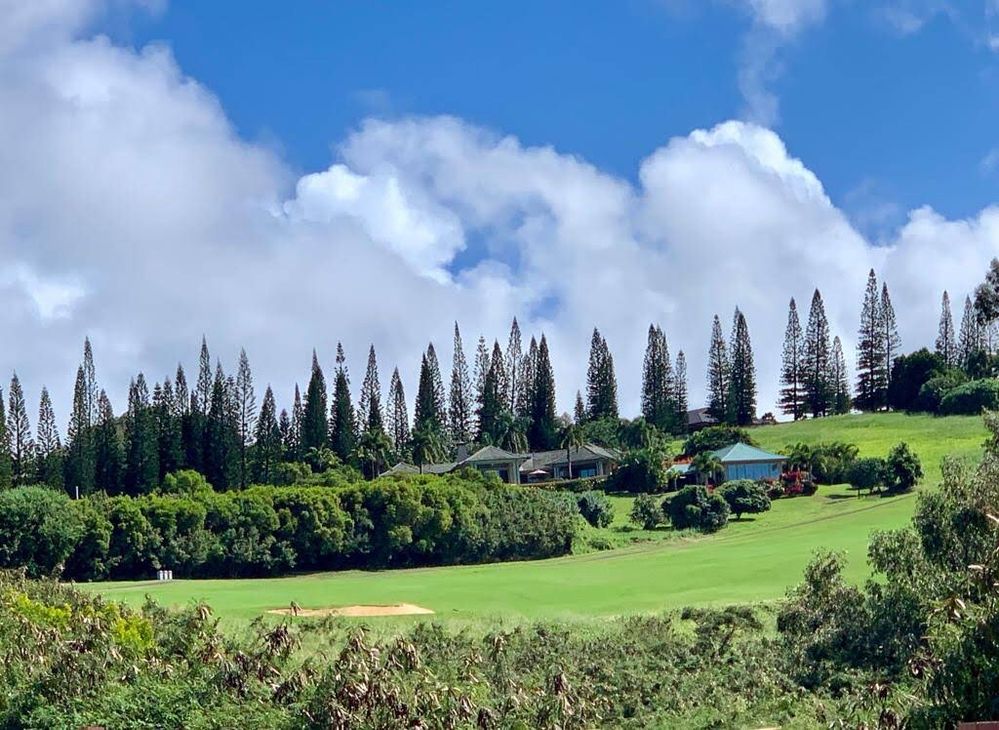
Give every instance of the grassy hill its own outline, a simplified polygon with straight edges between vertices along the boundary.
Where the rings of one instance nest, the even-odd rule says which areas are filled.
[[[845,550],[850,558],[849,576],[858,581],[866,577],[866,547],[870,531],[904,526],[911,515],[916,495],[860,498],[846,487],[822,487],[815,496],[776,501],[771,512],[733,524],[717,535],[693,537],[676,536],[671,533],[637,534],[626,524],[627,500],[617,502],[617,519],[607,532],[615,545],[637,538],[635,543],[616,549],[544,561],[372,572],[353,571],[256,580],[221,580],[93,584],[92,589],[136,605],[148,594],[169,605],[203,599],[224,617],[247,620],[269,609],[288,606],[291,601],[310,608],[352,604],[413,603],[434,610],[438,618],[474,620],[504,618],[579,618],[661,610],[678,606],[773,601],[797,582],[815,549]],[[790,443],[838,440],[856,443],[863,455],[884,455],[897,442],[906,440],[923,459],[927,489],[939,481],[939,461],[946,453],[973,460],[979,453],[986,434],[979,418],[882,414],[840,417],[753,429],[753,435],[763,447],[777,450]]]

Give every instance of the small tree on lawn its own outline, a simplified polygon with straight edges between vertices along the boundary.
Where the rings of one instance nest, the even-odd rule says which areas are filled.
[[[658,501],[649,494],[640,494],[635,499],[630,514],[630,520],[644,529],[649,530],[655,529],[664,519],[664,513]]]
[[[862,489],[867,489],[872,495],[875,489],[879,489],[884,485],[887,471],[887,465],[885,459],[872,457],[856,459],[848,470],[848,480],[851,485],[858,490],[858,497]]]
[[[771,507],[771,501],[762,485],[747,479],[730,481],[722,487],[719,492],[728,504],[732,512],[736,515],[736,519],[740,521],[743,514],[754,514],[769,511]]]
[[[887,458],[886,467],[886,482],[889,492],[894,493],[904,492],[913,488],[924,477],[919,458],[910,448],[907,443],[903,442],[894,447]]]

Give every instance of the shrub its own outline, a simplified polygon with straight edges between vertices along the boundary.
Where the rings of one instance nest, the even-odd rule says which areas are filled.
[[[915,403],[916,408],[923,411],[934,413],[939,411],[942,400],[947,393],[957,387],[967,382],[967,376],[959,370],[951,370],[936,376],[932,377],[922,385]]]
[[[978,415],[985,409],[993,410],[999,407],[999,379],[986,379],[973,381],[958,386],[946,392],[940,402],[939,412],[946,415]]]
[[[671,525],[676,529],[693,529],[703,532],[715,532],[726,525],[730,511],[729,505],[720,494],[709,494],[704,486],[697,485],[684,488],[666,502]]]
[[[876,488],[880,489],[885,483],[887,465],[885,459],[873,457],[859,458],[852,464],[848,474],[848,483],[859,490],[866,489],[873,492]]]
[[[640,494],[635,499],[630,514],[630,520],[644,529],[650,530],[655,528],[664,520],[664,512],[658,501],[652,496],[648,494]]]
[[[684,444],[683,450],[685,455],[692,456],[708,451],[713,451],[738,442],[753,446],[757,445],[745,429],[725,424],[722,424],[706,428],[690,436]]]
[[[580,513],[588,523],[597,528],[603,528],[609,526],[613,520],[613,508],[610,501],[603,492],[592,490],[577,495],[577,504]]]
[[[885,481],[889,491],[894,493],[907,491],[913,488],[924,476],[918,456],[903,442],[893,448],[886,461]]]
[[[732,513],[736,515],[736,519],[741,519],[742,514],[751,514],[769,511],[771,507],[771,502],[764,485],[753,481],[744,479],[730,481],[720,488],[719,493],[726,501]]]
[[[70,499],[63,493],[42,487],[21,487],[0,492],[0,568],[23,567],[29,576],[37,577],[58,574],[62,566],[70,556],[84,532],[84,524]]]

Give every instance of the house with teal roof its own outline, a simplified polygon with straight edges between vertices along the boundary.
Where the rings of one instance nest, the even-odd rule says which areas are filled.
[[[743,479],[759,480],[764,479],[779,479],[784,464],[788,458],[778,454],[774,454],[743,443],[735,443],[712,452],[722,465],[725,473],[724,481]]]

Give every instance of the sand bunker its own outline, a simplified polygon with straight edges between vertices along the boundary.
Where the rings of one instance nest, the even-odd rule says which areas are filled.
[[[432,610],[412,604],[404,603],[393,605],[356,605],[313,609],[307,608],[295,608],[289,607],[269,610],[268,613],[287,616],[310,617],[342,616],[347,617],[365,617],[434,614]]]

